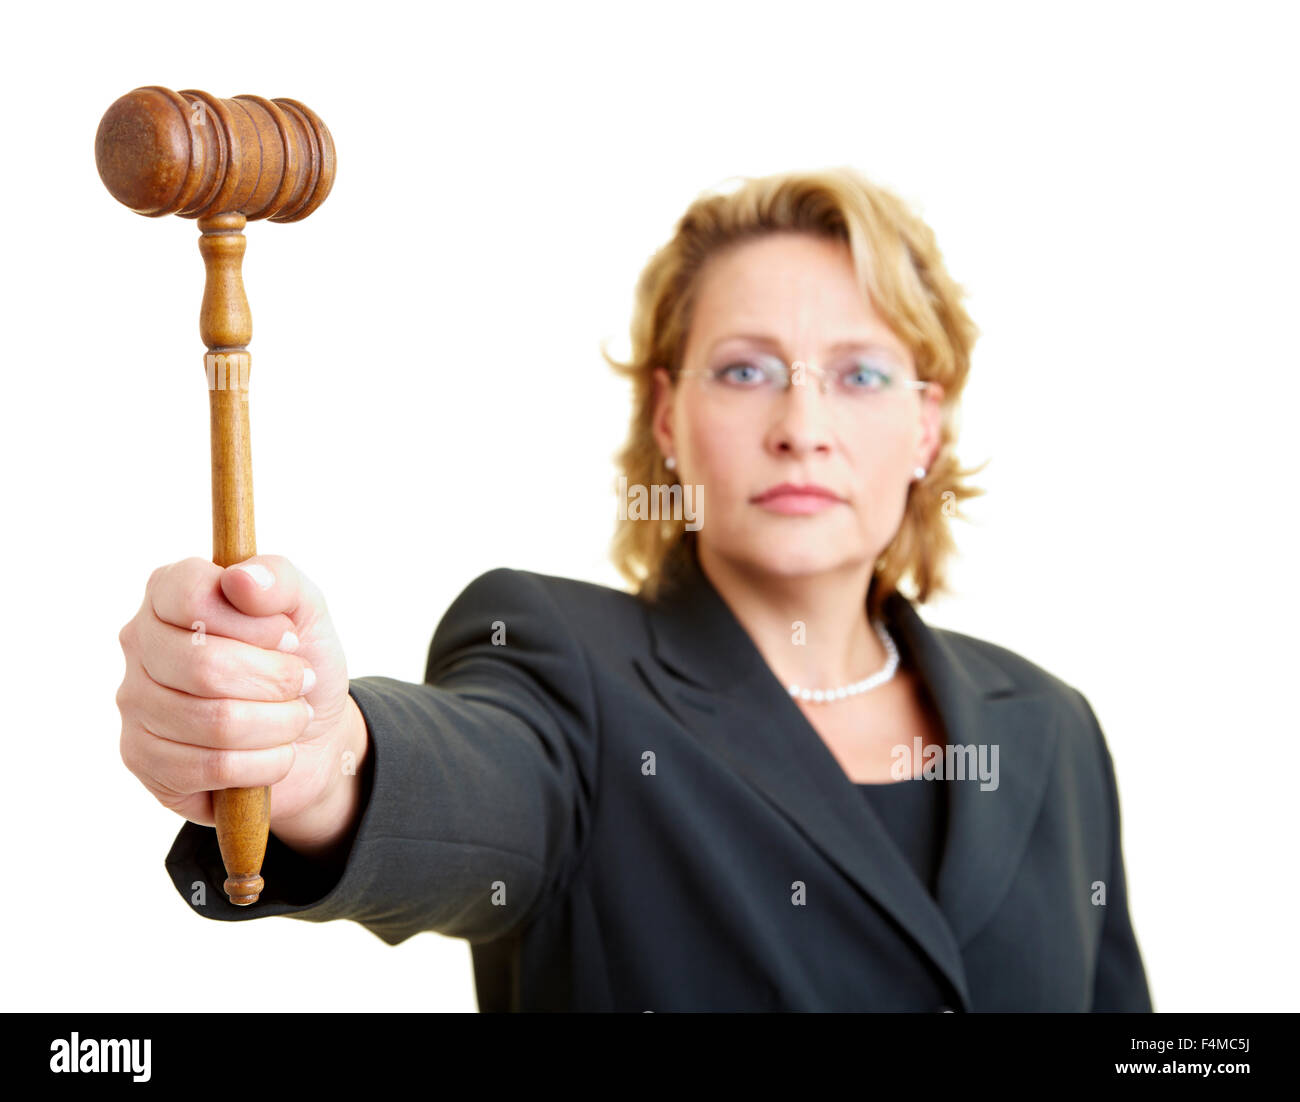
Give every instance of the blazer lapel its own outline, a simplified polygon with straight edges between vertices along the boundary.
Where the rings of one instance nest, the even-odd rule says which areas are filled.
[[[985,924],[1008,889],[1042,798],[1056,733],[1046,701],[1018,694],[1008,675],[957,636],[932,630],[899,593],[886,602],[884,614],[900,649],[914,661],[942,719],[949,744],[996,743],[999,747],[998,789],[981,791],[979,779],[950,783],[949,820],[935,899],[917,878],[880,821],[771,670],[742,626],[692,558],[677,569],[659,600],[645,604],[655,661],[636,663],[650,686],[674,716],[752,785],[861,891],[891,914],[948,979],[967,1010],[971,1008],[960,947]]]
[[[1059,734],[1059,713],[1047,697],[1021,688],[1003,669],[981,654],[980,645],[959,634],[929,628],[906,599],[896,593],[890,602],[897,639],[913,657],[941,717],[948,745],[984,747],[990,761],[997,751],[996,787],[986,786],[978,778],[953,781],[949,786],[949,818],[936,889],[937,900],[960,946],[964,946],[987,924],[1009,889],[1042,805]]]

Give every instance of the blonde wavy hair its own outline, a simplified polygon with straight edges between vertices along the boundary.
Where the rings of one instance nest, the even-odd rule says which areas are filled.
[[[633,407],[627,438],[615,457],[618,475],[630,486],[670,485],[677,479],[666,466],[651,429],[654,396],[653,371],[662,365],[677,382],[704,266],[728,247],[774,232],[803,232],[847,242],[863,294],[912,353],[919,378],[942,384],[940,447],[924,479],[912,482],[903,518],[894,537],[878,559],[867,599],[870,616],[878,616],[884,600],[904,582],[911,582],[918,603],[947,588],[944,566],[956,549],[948,524],[961,502],[984,492],[965,481],[984,466],[963,471],[954,452],[960,398],[969,371],[971,349],[980,333],[961,303],[966,292],[948,275],[931,228],[898,197],[847,166],[814,171],[742,178],[738,188],[706,192],[697,198],[678,221],[671,239],[654,254],[638,279],[631,328],[631,359],[621,363],[602,349],[603,359],[633,385]],[[610,557],[638,595],[653,601],[680,556],[695,554],[694,533],[680,519],[655,522],[642,519],[618,520]]]

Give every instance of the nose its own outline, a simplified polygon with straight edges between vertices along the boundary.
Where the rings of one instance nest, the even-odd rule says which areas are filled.
[[[779,394],[774,405],[774,414],[768,437],[768,446],[775,454],[784,454],[799,458],[820,452],[829,452],[831,444],[831,397],[823,392],[820,377],[810,371],[805,374],[803,384],[792,384]]]

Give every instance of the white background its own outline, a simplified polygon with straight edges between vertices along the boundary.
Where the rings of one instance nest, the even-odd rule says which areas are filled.
[[[244,273],[254,316],[252,416],[259,549],[289,556],[325,590],[354,675],[420,680],[431,631],[451,599],[480,572],[503,565],[621,585],[607,554],[615,513],[612,457],[625,432],[629,393],[598,357],[602,338],[623,355],[635,276],[694,196],[732,176],[848,163],[909,199],[932,225],[981,331],[963,413],[962,460],[992,459],[959,537],[954,597],[922,607],[927,620],[1014,648],[1086,693],[1101,720],[1118,769],[1131,910],[1158,1010],[1298,1010],[1294,820],[1296,557],[1293,435],[1297,394],[1296,21],[1287,4],[819,4],[506,5],[258,5],[225,23],[207,6],[25,5],[6,13],[2,108],[5,537],[4,1009],[475,1009],[468,944],[429,933],[393,948],[352,922],[205,922],[178,896],[161,864],[181,821],[149,796],[118,758],[119,629],[135,612],[154,566],[211,550],[207,402],[196,319],[204,275],[191,219],[140,219],[110,198],[95,173],[92,138],[108,104],[140,84],[300,98],[327,122],[340,158],[330,200],[302,224],[250,224]]]

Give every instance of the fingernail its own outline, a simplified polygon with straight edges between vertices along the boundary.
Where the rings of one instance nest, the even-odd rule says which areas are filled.
[[[285,631],[277,645],[277,650],[285,652],[292,652],[296,650],[300,642],[298,637],[293,631]]]
[[[275,582],[274,576],[268,568],[258,563],[240,563],[231,568],[246,572],[262,590],[269,589]]]
[[[304,703],[308,710],[309,722],[313,721],[314,715],[314,710],[310,704],[304,699]]]
[[[303,673],[303,681],[300,695],[304,695],[310,691],[316,683],[316,676],[312,668],[305,667]]]

